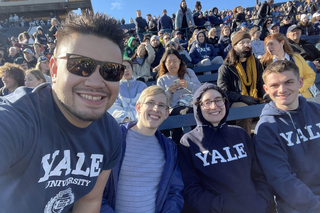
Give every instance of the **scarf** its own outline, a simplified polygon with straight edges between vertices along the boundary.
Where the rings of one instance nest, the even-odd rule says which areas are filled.
[[[257,92],[258,92],[256,88],[257,80],[257,71],[255,59],[253,55],[252,55],[246,59],[246,68],[247,72],[245,72],[241,63],[242,62],[238,62],[235,66],[239,75],[241,83],[241,94],[243,95],[250,96],[255,98],[259,98],[257,96]],[[248,92],[246,86],[250,86],[250,90],[248,94]]]

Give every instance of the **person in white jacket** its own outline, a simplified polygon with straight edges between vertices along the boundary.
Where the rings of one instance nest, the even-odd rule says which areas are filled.
[[[140,81],[136,81],[136,80],[133,76],[133,67],[132,62],[128,60],[124,60],[123,63],[126,67],[122,80],[120,80],[119,94],[115,102],[112,106],[108,111],[116,120],[119,123],[124,123],[132,121],[137,121],[136,103],[139,98],[142,91],[147,88],[146,84]]]

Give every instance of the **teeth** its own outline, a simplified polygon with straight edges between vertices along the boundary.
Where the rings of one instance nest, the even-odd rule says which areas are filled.
[[[150,117],[154,119],[158,119],[159,117],[158,116],[150,115]]]
[[[215,115],[219,114],[219,112],[215,112],[213,113],[209,113]]]
[[[92,96],[84,94],[80,94],[81,97],[88,100],[92,100],[97,101],[95,100],[100,100],[103,98],[100,96]]]

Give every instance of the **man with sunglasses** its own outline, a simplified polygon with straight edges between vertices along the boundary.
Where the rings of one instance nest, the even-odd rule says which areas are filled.
[[[123,74],[124,68],[122,64],[123,46],[123,30],[116,20],[105,15],[91,12],[85,12],[80,15],[68,13],[64,26],[58,29],[58,40],[54,55],[50,61],[52,85],[45,84],[34,90],[24,87],[18,88],[14,93],[0,99],[0,179],[1,197],[0,201],[1,211],[8,213],[24,212],[29,213],[42,212],[46,213],[57,212],[65,212],[73,206],[73,212],[99,212],[101,204],[103,190],[109,177],[110,171],[119,161],[121,149],[121,131],[116,122],[106,111],[114,102],[118,94],[119,88],[119,81]]]
[[[139,116],[138,122],[132,122],[121,125],[122,133],[122,153],[120,163],[113,169],[109,180],[106,186],[102,202],[101,213],[108,213],[115,212],[119,213],[150,212],[181,212],[183,205],[183,197],[182,195],[183,183],[177,159],[177,148],[173,141],[167,138],[157,129],[169,115],[169,108],[170,98],[163,88],[155,85],[147,88],[141,93],[136,105],[136,110]]]

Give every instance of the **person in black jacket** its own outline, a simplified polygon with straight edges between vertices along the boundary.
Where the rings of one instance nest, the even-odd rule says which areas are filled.
[[[233,32],[236,31],[238,30],[236,29],[240,28],[240,25],[244,22],[246,22],[245,13],[244,14],[242,6],[238,6],[234,8],[233,11],[234,17],[235,15],[234,19],[232,23],[232,27],[231,28]]]
[[[314,0],[306,0],[306,4],[304,8],[304,12],[307,13],[311,13],[311,14],[315,13],[318,9],[317,5],[312,1]]]
[[[155,20],[153,19],[151,14],[147,14],[146,16],[148,21],[148,32],[150,32],[154,35],[158,34],[157,33],[157,24]]]
[[[201,3],[200,1],[197,1],[195,6],[196,10],[196,11],[193,15],[194,22],[197,27],[197,29],[205,29],[206,18],[205,17],[201,11],[202,8]]]
[[[141,17],[141,10],[137,10],[136,12],[137,16],[135,19],[135,22],[136,32],[141,43],[142,41],[143,43],[143,35],[146,31],[148,28],[148,27],[147,23],[145,19]]]
[[[152,64],[151,65],[151,69],[152,69],[159,65],[160,63],[160,61],[165,51],[165,49],[160,42],[160,41],[159,37],[154,35],[154,36],[151,37],[150,42],[150,43],[153,48],[155,52],[155,58]]]
[[[261,64],[259,60],[255,58],[252,53],[251,42],[251,36],[247,33],[243,31],[238,31],[234,36],[232,40],[232,47],[229,52],[225,61],[219,69],[218,72],[218,77],[217,84],[227,95],[230,102],[231,107],[236,107],[259,104],[260,102],[259,98],[263,98],[264,93],[262,75],[263,69]],[[237,125],[243,127],[251,135],[252,118],[248,119],[238,120],[236,122]]]
[[[158,21],[158,31],[162,30],[166,33],[172,34],[171,33],[173,29],[173,24],[172,19],[168,16],[167,15],[167,11],[165,8],[162,12],[162,16],[163,15]]]
[[[274,0],[268,0],[268,2],[266,1],[263,2],[259,9],[257,13],[257,17],[260,19],[256,20],[255,19],[254,25],[259,26],[261,26],[264,21],[266,18],[266,17],[271,15],[271,7],[274,2]]]
[[[291,20],[289,16],[285,16],[282,21],[283,25],[281,26],[280,27],[280,33],[284,34],[285,36],[287,33],[287,29],[292,25]]]

